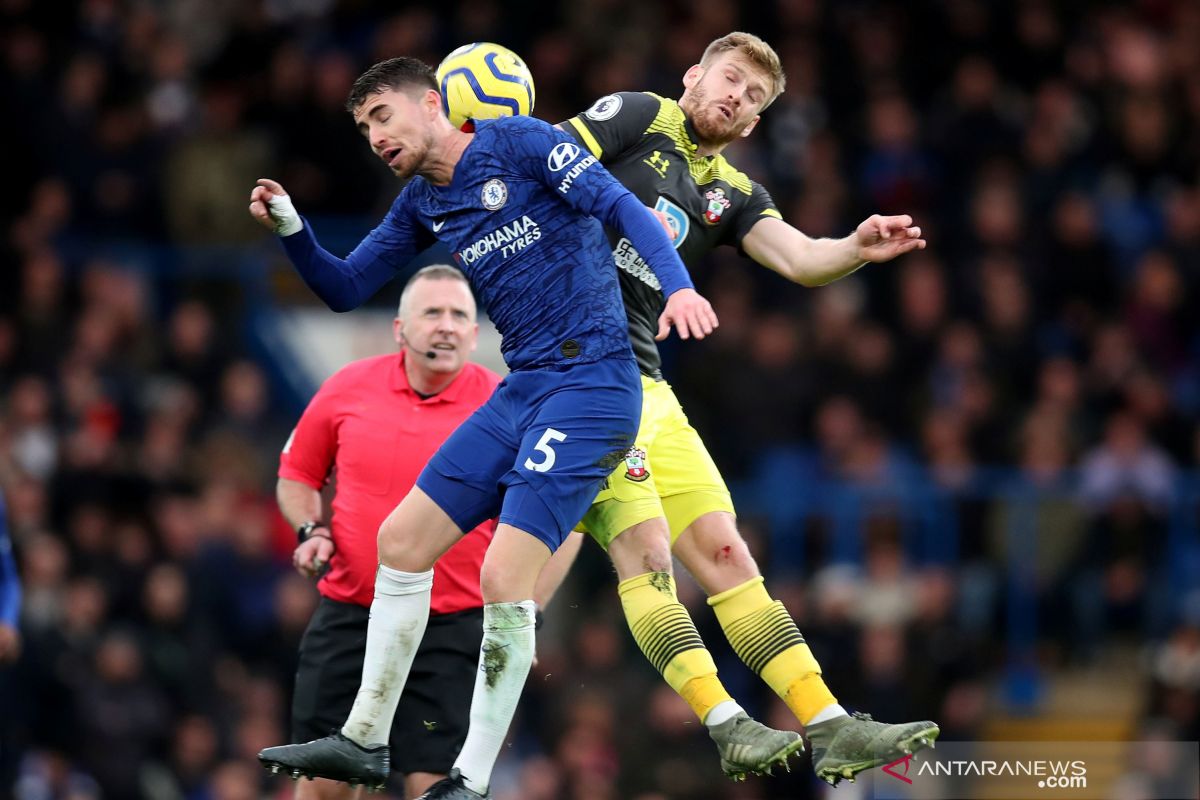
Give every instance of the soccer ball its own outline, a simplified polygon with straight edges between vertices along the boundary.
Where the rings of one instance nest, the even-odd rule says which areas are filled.
[[[437,69],[436,76],[442,96],[444,109],[452,124],[460,128],[467,119],[490,119],[521,114],[529,115],[533,110],[535,95],[534,80],[524,61],[511,50],[493,43],[479,42],[458,47],[443,60]]]

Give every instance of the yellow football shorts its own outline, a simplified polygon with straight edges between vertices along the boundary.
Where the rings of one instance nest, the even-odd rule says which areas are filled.
[[[716,466],[695,429],[690,425],[669,384],[642,376],[643,404],[641,423],[635,445],[608,479],[587,513],[576,528],[590,534],[605,550],[618,534],[639,523],[662,516],[668,520],[672,544],[687,527],[703,514],[713,511],[734,512],[731,496]]]

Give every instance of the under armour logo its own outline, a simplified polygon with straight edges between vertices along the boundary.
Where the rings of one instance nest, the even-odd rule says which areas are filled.
[[[670,161],[663,156],[661,151],[655,150],[649,159],[645,159],[643,163],[647,164],[658,173],[660,177],[665,178],[666,172],[670,165]]]

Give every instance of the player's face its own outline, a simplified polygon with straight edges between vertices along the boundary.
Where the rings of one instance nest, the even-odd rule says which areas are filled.
[[[353,114],[358,131],[367,139],[373,152],[383,160],[397,177],[404,179],[416,174],[433,148],[433,131],[424,99],[415,99],[407,93],[390,89],[371,95]]]
[[[698,136],[707,144],[724,145],[741,136],[748,135],[758,120],[758,116],[769,97],[770,79],[743,55],[734,50],[717,56],[707,67],[693,66],[684,76],[685,92],[679,103],[691,120]]]
[[[415,368],[437,373],[456,373],[461,370],[477,343],[476,307],[471,293],[465,282],[444,278],[423,278],[412,285],[400,317],[395,320],[394,329],[396,341],[408,350],[406,360]]]

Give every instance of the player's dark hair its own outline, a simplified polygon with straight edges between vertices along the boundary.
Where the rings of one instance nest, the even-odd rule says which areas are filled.
[[[346,103],[347,110],[353,113],[365,103],[369,95],[380,93],[388,89],[399,91],[417,90],[422,92],[428,89],[438,90],[438,86],[434,70],[422,61],[408,57],[396,57],[377,63],[368,69],[357,78],[352,87]]]

